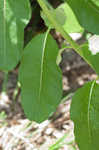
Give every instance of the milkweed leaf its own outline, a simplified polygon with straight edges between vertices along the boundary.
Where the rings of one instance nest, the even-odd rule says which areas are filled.
[[[99,136],[99,84],[96,83],[96,81],[92,81],[92,82],[87,83],[81,88],[77,91],[73,97],[71,107],[71,120],[73,120],[74,124],[74,128],[75,138],[80,150],[94,150],[92,149],[98,150],[99,148],[99,140],[98,142]]]
[[[95,0],[91,1],[93,0],[67,0],[67,2],[72,9],[76,16],[81,26],[83,27],[90,32],[91,32],[95,34],[99,34],[99,6],[94,3]],[[99,2],[98,3],[99,5]]]
[[[52,36],[47,33],[43,34],[41,34],[32,39],[32,40],[27,46],[24,51],[24,53],[22,59],[20,68],[19,79],[21,83],[21,88],[22,90],[21,95],[22,101],[22,105],[24,109],[26,115],[30,120],[34,120],[38,122],[41,122],[48,118],[49,115],[54,111],[55,111],[56,106],[58,105],[61,99],[62,91],[62,76],[59,68],[56,64],[56,60],[58,52],[58,48],[56,43],[52,37]]]

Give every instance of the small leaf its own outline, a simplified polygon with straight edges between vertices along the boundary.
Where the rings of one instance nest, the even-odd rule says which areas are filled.
[[[68,4],[69,3],[64,2],[64,3],[60,5],[60,6],[55,9],[51,9],[50,12],[55,19],[64,29],[67,33],[82,32],[84,31],[82,27],[80,25],[74,13],[71,8]],[[43,11],[41,14],[41,15],[44,20],[46,25],[49,27],[54,28],[53,26],[48,19],[44,13]]]
[[[59,8],[55,9],[50,9],[50,12],[55,19],[55,21],[56,19],[58,23],[62,25],[64,25],[66,20],[66,15],[65,17],[64,9],[62,8]],[[41,16],[44,21],[46,25],[47,26],[51,28],[54,28],[52,24],[50,22],[42,10],[41,15]]]
[[[10,70],[14,68],[17,64],[21,56],[22,48],[23,50],[24,38],[24,28],[28,22],[30,18],[31,9],[30,8],[29,0],[0,0],[0,70]]]
[[[58,23],[59,21],[60,25],[64,26],[63,25],[65,24],[66,20],[66,15],[64,9],[62,7],[58,7],[58,8],[54,10],[54,14],[55,18],[57,21]]]
[[[47,33],[45,34],[41,34],[35,37],[27,46],[24,51],[20,68],[19,78],[21,83],[22,91],[21,95],[22,101],[22,105],[24,109],[26,115],[30,120],[34,120],[38,122],[41,122],[48,118],[49,115],[54,111],[55,111],[57,105],[60,103],[62,94],[62,76],[60,70],[56,64],[56,60],[58,52],[58,48],[56,43],[51,36]]]
[[[64,22],[62,25],[64,29],[67,33],[82,32],[83,32],[83,29],[80,25],[73,11],[69,5],[67,4],[69,3],[64,3],[62,4],[56,9],[59,10],[62,12],[61,15],[61,16],[56,15],[58,16],[56,17],[60,17],[58,18],[65,21]],[[64,12],[64,15],[62,15],[63,14]],[[65,15],[65,19],[64,17]]]
[[[71,120],[75,121],[74,122],[74,128],[75,138],[80,150],[98,150],[99,148],[99,114],[99,85],[94,81],[86,84],[81,88],[77,91],[73,97],[71,107]]]

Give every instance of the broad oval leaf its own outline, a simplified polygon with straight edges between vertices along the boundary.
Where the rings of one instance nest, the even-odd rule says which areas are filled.
[[[99,9],[98,5],[96,5],[91,1],[93,0],[67,0],[67,2],[70,6],[74,12],[78,20],[81,25],[82,26],[87,30],[90,32],[97,34],[99,34]]]
[[[74,130],[75,138],[80,150],[98,150],[99,148],[99,85],[94,81],[86,84],[81,88],[77,91],[73,97],[71,105],[71,112],[70,110],[71,116],[71,120],[75,121],[74,122]]]
[[[17,64],[21,56],[22,48],[23,50],[24,38],[24,28],[28,22],[30,18],[31,12],[29,0],[0,0],[0,70],[5,70],[7,71],[13,69]]]
[[[21,83],[22,93],[21,91],[22,105],[23,106],[26,116],[31,120],[35,120],[33,121],[41,122],[48,118],[49,115],[54,111],[55,111],[56,106],[58,105],[61,99],[62,93],[62,75],[59,68],[56,64],[56,60],[58,52],[58,48],[56,43],[51,36],[47,33],[45,34],[41,34],[35,37],[27,46],[24,51],[20,68],[19,79]]]

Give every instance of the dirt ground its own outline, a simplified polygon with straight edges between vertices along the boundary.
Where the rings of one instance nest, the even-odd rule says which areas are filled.
[[[61,70],[62,68],[63,80],[63,95],[64,97],[61,103],[58,107],[55,113],[47,120],[40,124],[38,124],[35,122],[31,122],[27,119],[26,119],[20,103],[21,99],[20,98],[20,89],[16,99],[17,100],[13,99],[13,93],[15,89],[17,80],[17,74],[18,74],[17,70],[14,71],[9,73],[9,78],[7,86],[7,93],[2,93],[2,86],[4,75],[1,71],[0,74],[0,92],[1,90],[0,97],[0,150],[59,150],[76,150],[78,149],[76,144],[75,141],[73,132],[74,126],[73,122],[70,119],[70,105],[72,100],[72,96],[76,90],[77,89],[82,86],[86,82],[87,82],[96,78],[96,75],[94,71],[85,63],[81,57],[72,50],[68,49],[66,49],[62,54],[62,60],[60,64]],[[51,145],[57,143],[55,142],[61,138],[61,137],[65,138],[58,144],[58,148],[55,144],[52,148]]]

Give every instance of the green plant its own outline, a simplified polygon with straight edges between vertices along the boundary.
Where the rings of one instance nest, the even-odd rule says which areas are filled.
[[[6,119],[7,117],[7,113],[6,115],[5,111],[1,111],[0,114],[0,127],[8,125],[7,124]]]
[[[64,145],[68,145],[69,146],[70,145],[70,150],[76,150],[74,146],[71,146],[72,145],[74,144],[74,141],[66,142],[65,139],[68,138],[68,134],[65,134],[65,135],[58,140],[57,140],[55,144],[51,145],[48,150],[58,150],[64,146]]]
[[[1,112],[0,113],[0,120],[5,120],[7,117],[6,113],[3,111]]]
[[[0,69],[6,73],[16,67],[16,65],[20,62],[19,76],[19,80],[21,84],[21,93],[22,105],[24,109],[26,115],[30,120],[34,120],[38,122],[41,122],[47,118],[55,110],[57,105],[60,103],[62,95],[62,77],[61,72],[59,68],[56,64],[56,61],[58,53],[58,47],[54,39],[50,34],[50,30],[53,28],[60,32],[63,37],[67,40],[71,47],[96,71],[97,75],[99,75],[99,69],[98,65],[99,61],[99,46],[97,46],[97,42],[95,46],[91,45],[89,41],[82,45],[78,45],[69,35],[69,33],[74,32],[83,32],[87,30],[89,32],[97,35],[92,38],[99,39],[98,34],[99,36],[99,2],[95,0],[68,0],[58,7],[59,8],[54,9],[50,3],[46,0],[37,0],[38,3],[42,10],[42,17],[48,27],[47,32],[39,34],[33,34],[33,39],[30,38],[26,40],[26,43],[24,43],[24,29],[27,25],[30,19],[31,15],[31,8],[29,0],[20,0],[22,1],[14,0],[1,0],[0,3],[0,65]],[[99,148],[98,140],[99,134],[99,105],[99,96],[98,92],[99,90],[99,85],[96,80],[88,83],[82,88],[77,91],[73,97],[73,100],[71,106],[71,118],[75,124],[75,128],[74,130],[75,134],[75,138],[80,150],[98,150]],[[36,29],[33,27],[34,31]]]

